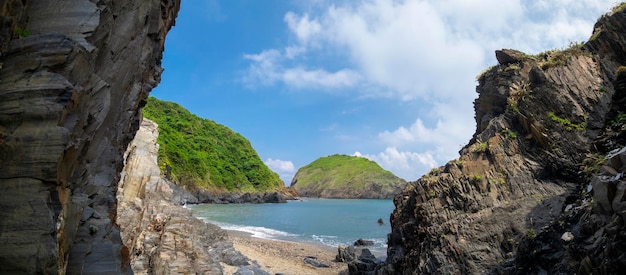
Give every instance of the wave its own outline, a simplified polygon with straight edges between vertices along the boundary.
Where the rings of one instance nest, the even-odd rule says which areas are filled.
[[[250,233],[252,237],[267,239],[279,239],[293,237],[297,237],[298,235],[282,231],[264,227],[251,226],[241,225],[237,225],[219,222],[212,221],[203,219],[205,222],[214,224],[220,227],[225,230],[241,231],[242,232]]]
[[[353,245],[354,241],[342,241],[339,237],[335,236],[323,235],[311,235],[312,240],[315,242],[321,243],[326,246],[336,248],[339,246],[344,246],[344,247]],[[367,239],[374,242],[374,244],[367,247],[375,256],[380,257],[386,257],[387,244],[387,240],[382,238],[374,238],[372,239]]]

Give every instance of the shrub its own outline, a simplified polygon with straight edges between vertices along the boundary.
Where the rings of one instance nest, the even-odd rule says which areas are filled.
[[[573,56],[577,56],[584,55],[591,56],[591,53],[583,49],[584,43],[580,42],[571,42],[568,48],[562,49],[558,49],[547,51],[537,55],[544,57],[538,63],[540,67],[544,70],[553,67],[560,66],[564,65],[566,61]]]
[[[489,178],[490,182],[495,183],[502,185],[504,185],[506,184],[506,180],[504,176],[500,173],[498,173],[497,176]]]
[[[534,98],[531,93],[532,91],[530,87],[530,83],[526,82],[520,82],[518,83],[513,83],[509,88],[509,96],[507,99],[508,107],[515,112],[520,112],[518,107],[519,101],[525,101]]]
[[[158,163],[162,173],[167,175],[173,180],[190,189],[198,188],[248,192],[257,191],[273,190],[284,185],[281,179],[262,162],[256,151],[252,147],[249,141],[239,134],[224,126],[209,120],[198,117],[176,103],[163,101],[150,97],[143,111],[145,117],[154,121],[159,125],[159,135],[157,140],[159,147]]]
[[[606,161],[606,157],[604,155],[597,153],[588,153],[582,163],[580,172],[584,177],[588,179],[599,172],[601,167],[603,166]]]
[[[501,134],[505,136],[508,139],[515,139],[519,136],[518,135],[515,131],[511,131],[507,129],[503,129],[501,132]]]
[[[587,125],[584,121],[580,123],[576,124],[565,118],[560,117],[553,113],[554,112],[548,112],[548,117],[553,121],[563,126],[569,131],[576,129],[577,130],[583,130],[585,129]]]
[[[483,142],[479,140],[478,142],[474,144],[471,151],[475,153],[486,152],[488,149],[488,144],[487,142]]]
[[[623,125],[626,124],[626,113],[621,113],[617,115],[610,123],[612,127],[618,127]]]
[[[26,29],[25,29],[18,27],[15,30],[15,34],[19,37],[17,38],[22,38],[30,36],[30,32]]]

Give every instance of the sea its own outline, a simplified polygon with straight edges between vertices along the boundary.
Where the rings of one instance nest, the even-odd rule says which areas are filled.
[[[187,205],[196,217],[217,225],[224,229],[242,231],[250,233],[253,237],[288,241],[305,242],[332,247],[352,245],[356,240],[361,239],[373,241],[374,245],[367,247],[377,256],[382,256],[386,254],[387,242],[387,235],[391,230],[389,222],[389,218],[394,206],[392,200],[348,199],[326,199],[304,198],[285,203],[275,204],[209,204]],[[385,223],[380,225],[377,219],[382,219]]]

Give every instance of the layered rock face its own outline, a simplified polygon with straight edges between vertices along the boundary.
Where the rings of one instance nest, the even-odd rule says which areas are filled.
[[[122,244],[116,221],[116,189],[126,147],[138,128],[141,117],[140,109],[150,91],[160,81],[160,63],[166,34],[172,25],[179,8],[179,0],[111,1],[68,0],[60,1],[1,0],[0,8],[0,210],[0,273],[84,273],[113,274],[131,272],[126,248]]]
[[[183,208],[181,204],[197,201],[194,197],[161,177],[157,162],[158,150],[157,138],[158,134],[157,125],[152,121],[144,119],[134,140],[129,145],[118,191],[118,222],[120,226],[122,239],[128,250],[133,271],[138,274],[222,274],[221,262],[233,266],[244,266],[249,265],[247,258],[234,249],[225,231],[214,225],[206,223],[193,217],[188,209]]]
[[[551,51],[534,57],[512,50],[497,51],[499,64],[479,77],[478,98],[475,102],[477,129],[470,143],[461,150],[459,158],[411,183],[394,200],[396,207],[391,216],[392,231],[389,237],[388,257],[385,264],[370,272],[381,274],[454,274],[564,272],[600,272],[617,273],[626,266],[623,253],[625,241],[623,213],[615,213],[616,209],[622,209],[623,183],[597,180],[591,192],[606,190],[602,196],[605,206],[618,201],[610,211],[593,206],[587,187],[593,154],[604,154],[623,145],[623,126],[606,139],[606,130],[622,112],[615,106],[623,106],[624,86],[619,75],[622,70],[626,81],[626,67],[617,68],[626,61],[626,15],[623,10],[617,9],[599,20],[589,42],[561,51]],[[621,164],[604,169],[613,177],[624,168]],[[602,147],[597,143],[602,138]]]

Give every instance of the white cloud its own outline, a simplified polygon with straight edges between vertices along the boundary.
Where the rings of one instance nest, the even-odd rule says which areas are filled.
[[[295,172],[295,168],[292,162],[290,161],[285,161],[278,159],[276,159],[268,158],[265,162],[266,165],[273,170],[280,172]]]
[[[294,47],[289,47],[284,50],[284,54],[275,49],[266,50],[258,54],[247,54],[243,57],[254,62],[249,68],[244,78],[244,82],[248,85],[253,86],[256,84],[271,85],[277,82],[281,82],[295,89],[329,89],[333,90],[337,89],[353,87],[357,84],[362,77],[356,72],[348,69],[344,69],[332,72],[321,69],[316,69],[310,70],[301,66],[289,68],[286,68],[280,63],[287,59],[291,59],[303,52],[304,48]]]
[[[288,69],[282,72],[281,78],[283,82],[291,86],[299,89],[308,88],[331,88],[352,87],[360,78],[359,74],[350,70],[344,69],[336,72],[330,73],[324,70],[316,69],[318,70],[307,70],[297,66],[296,68]]]
[[[247,78],[252,85],[282,85],[294,89],[307,89],[315,91],[351,90],[358,97],[388,97],[401,101],[419,100],[424,111],[409,125],[388,125],[392,130],[381,130],[377,137],[385,150],[379,153],[362,153],[367,157],[375,160],[389,170],[412,181],[436,164],[441,164],[455,157],[461,145],[466,143],[475,129],[472,102],[475,97],[475,77],[483,68],[495,64],[494,49],[513,48],[532,53],[567,46],[569,42],[586,40],[591,34],[593,25],[598,17],[615,4],[600,0],[508,0],[365,0],[360,1],[341,1],[320,9],[327,1],[317,2],[316,8],[306,12],[289,12],[283,17],[287,27],[297,42],[282,49],[267,50],[255,55],[244,56],[251,61]],[[336,64],[310,61],[328,55],[342,61]],[[362,152],[371,152],[376,149],[363,148]]]
[[[421,171],[426,171],[438,165],[431,153],[425,152],[427,153],[419,153],[404,151],[400,151],[394,147],[387,147],[384,152],[373,155],[369,155],[367,154],[363,155],[358,151],[354,153],[355,156],[364,157],[376,162],[382,167],[392,172],[399,177],[409,181],[415,180],[422,175]]]
[[[324,16],[325,31],[326,37],[322,37],[330,47],[339,47],[345,50],[356,68],[368,81],[367,85],[378,85],[381,91],[389,92],[392,96],[405,100],[431,97],[436,93],[438,97],[449,97],[456,91],[457,85],[449,85],[460,82],[473,82],[474,71],[473,66],[482,62],[484,53],[478,43],[466,39],[453,37],[449,32],[445,23],[431,4],[423,1],[364,1],[361,5],[355,6],[331,7]],[[456,81],[440,81],[454,78]]]
[[[284,17],[284,20],[287,24],[290,30],[296,35],[300,42],[305,43],[308,41],[311,36],[315,35],[320,32],[322,27],[317,20],[309,20],[308,14],[304,14],[303,16],[299,16],[292,12],[288,12]]]
[[[295,173],[296,172],[294,164],[290,161],[285,161],[278,159],[267,158],[264,162],[270,169],[279,174],[279,175],[283,181],[287,184],[289,184]]]

